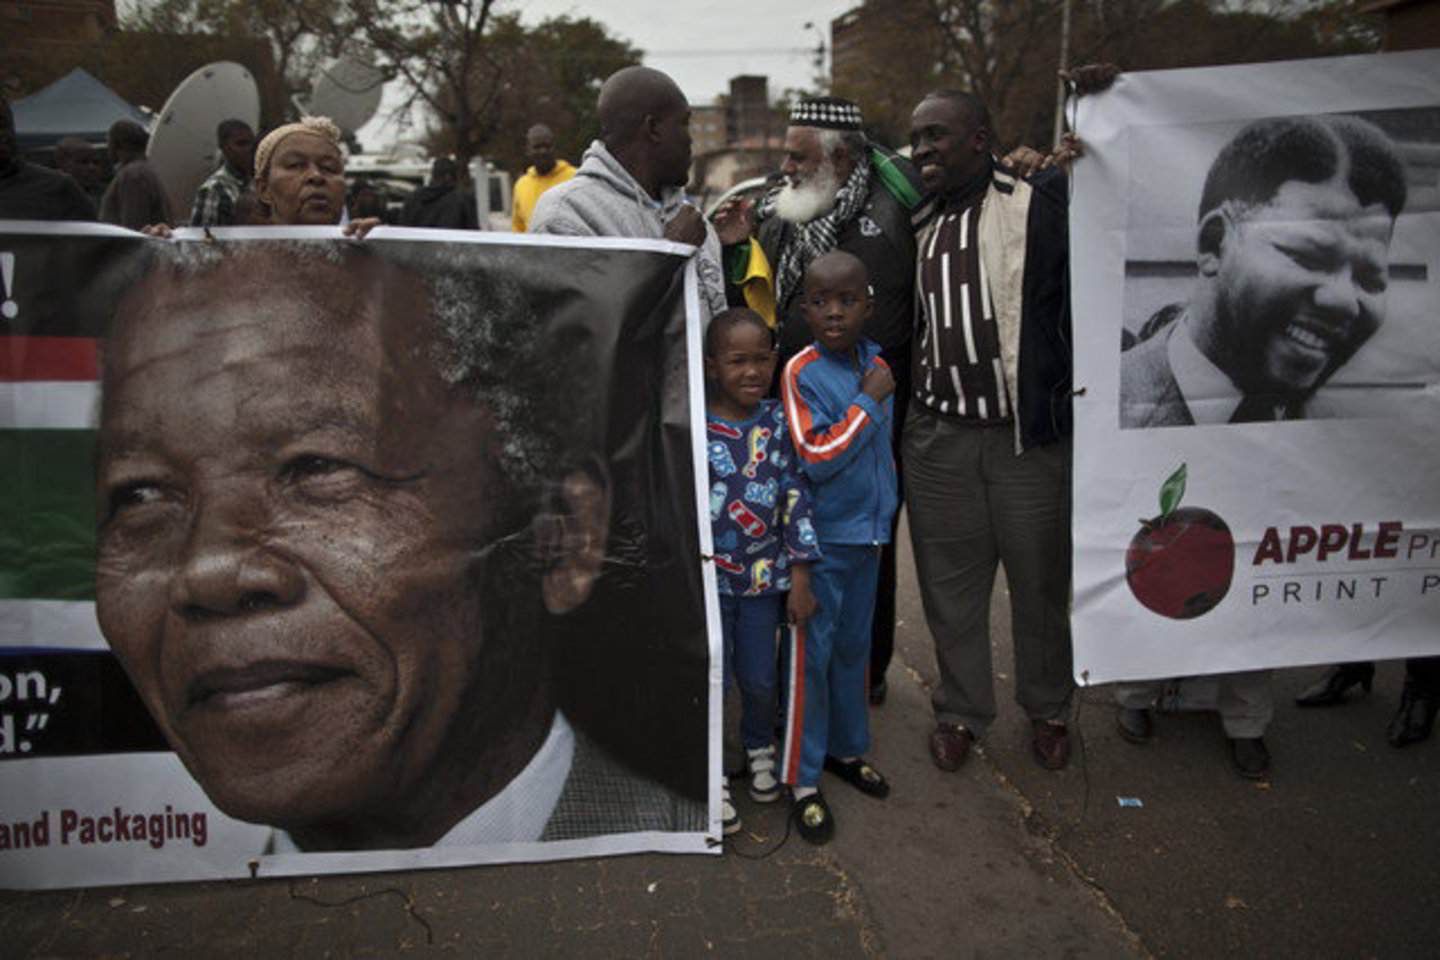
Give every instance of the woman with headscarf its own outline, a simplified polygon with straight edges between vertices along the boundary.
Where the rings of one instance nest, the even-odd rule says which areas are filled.
[[[345,203],[344,156],[340,148],[342,132],[326,117],[304,117],[300,121],[284,125],[268,133],[257,146],[255,162],[255,187],[257,196],[270,210],[272,223],[279,225],[327,225],[339,223]],[[372,217],[350,221],[346,235],[362,235],[381,221]]]
[[[344,178],[345,163],[339,128],[328,118],[307,116],[296,122],[283,125],[268,133],[255,149],[255,196],[269,211],[269,223],[273,225],[334,225],[340,223],[345,207],[346,188]],[[350,220],[343,228],[347,236],[362,237],[381,222],[377,217]],[[146,233],[168,237],[169,227],[158,225],[145,228]]]

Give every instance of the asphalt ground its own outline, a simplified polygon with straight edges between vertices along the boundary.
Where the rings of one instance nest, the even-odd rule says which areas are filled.
[[[1073,761],[1060,774],[1043,770],[1029,757],[1029,729],[1013,699],[1008,603],[1002,579],[992,606],[994,654],[1003,714],[983,741],[984,760],[999,780],[1012,787],[1025,806],[1025,823],[1113,908],[1150,955],[1168,958],[1415,958],[1440,956],[1440,737],[1398,750],[1387,745],[1384,731],[1399,702],[1403,663],[1380,663],[1373,691],[1331,708],[1297,708],[1293,698],[1324,672],[1320,667],[1275,671],[1275,716],[1265,738],[1273,759],[1269,779],[1247,782],[1231,770],[1226,738],[1213,711],[1158,714],[1154,739],[1131,745],[1116,732],[1112,691],[1104,686],[1079,691],[1072,713]],[[928,688],[937,678],[930,638],[924,628],[912,566],[901,578],[899,658]]]
[[[1065,772],[1045,772],[1031,757],[1025,720],[1010,698],[1008,616],[1003,581],[995,598],[995,654],[1003,712],[974,756],[957,774],[937,771],[926,752],[934,663],[910,564],[902,565],[897,649],[888,702],[873,712],[873,759],[893,783],[890,798],[876,802],[829,776],[823,784],[839,825],[832,844],[813,848],[789,832],[785,802],[762,806],[736,790],[744,827],[717,857],[651,855],[437,871],[0,894],[0,957],[697,957],[1298,957],[1429,957],[1440,930],[1440,740],[1396,751],[1384,743],[1384,727],[1398,699],[1401,665],[1381,664],[1374,693],[1337,708],[1301,711],[1289,703],[1315,669],[1276,672],[1277,713],[1267,738],[1275,761],[1269,781],[1247,782],[1231,772],[1217,717],[1205,713],[1162,714],[1154,743],[1133,746],[1116,735],[1108,689],[1085,689],[1076,700],[1074,759]]]

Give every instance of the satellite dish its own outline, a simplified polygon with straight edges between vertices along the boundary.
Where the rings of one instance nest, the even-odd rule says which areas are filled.
[[[381,102],[386,75],[375,66],[350,56],[344,56],[328,63],[318,71],[312,81],[312,87],[307,107],[312,114],[329,117],[344,133],[353,134],[375,114]]]
[[[243,121],[253,129],[259,125],[259,91],[252,74],[240,64],[224,61],[204,66],[187,77],[172,93],[152,126],[147,157],[170,197],[173,214],[187,222],[196,188],[219,166],[220,156],[215,131],[221,121],[231,119]]]

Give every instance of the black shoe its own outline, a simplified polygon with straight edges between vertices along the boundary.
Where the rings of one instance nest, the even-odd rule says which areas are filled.
[[[1440,698],[1418,695],[1407,681],[1402,694],[1401,702],[1387,729],[1387,739],[1392,746],[1401,747],[1427,740],[1431,734],[1437,714],[1440,710]]]
[[[824,844],[830,840],[834,832],[834,820],[822,794],[817,792],[794,802],[792,813],[796,828],[801,838],[812,844]]]
[[[1118,707],[1116,714],[1116,723],[1119,732],[1124,739],[1132,743],[1143,743],[1149,741],[1153,734],[1153,721],[1150,709]]]
[[[824,769],[836,775],[867,795],[882,799],[888,795],[890,789],[887,780],[864,758],[845,761],[827,755],[824,761]]]
[[[888,693],[888,686],[885,679],[883,677],[870,685],[868,693],[868,699],[871,706],[879,706],[884,704]]]
[[[1306,707],[1330,706],[1342,703],[1348,690],[1358,684],[1366,694],[1372,690],[1375,668],[1373,662],[1359,662],[1332,666],[1321,679],[1304,690],[1296,699],[1297,706]]]
[[[1230,738],[1230,750],[1232,763],[1237,773],[1246,779],[1259,780],[1267,776],[1270,765],[1270,756],[1262,738]]]
[[[1038,761],[1045,769],[1055,771],[1063,769],[1067,765],[1070,755],[1070,749],[1067,724],[1044,720],[1033,720],[1032,725],[1032,748]]]

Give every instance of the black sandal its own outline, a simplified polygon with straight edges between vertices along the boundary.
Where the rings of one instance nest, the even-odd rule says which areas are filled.
[[[885,778],[863,757],[848,761],[844,761],[827,755],[824,762],[824,769],[836,775],[867,795],[877,798],[885,798],[889,792],[889,785]]]
[[[819,845],[828,842],[834,834],[834,821],[827,804],[819,792],[794,801],[792,813],[796,828],[801,838],[812,844]]]

